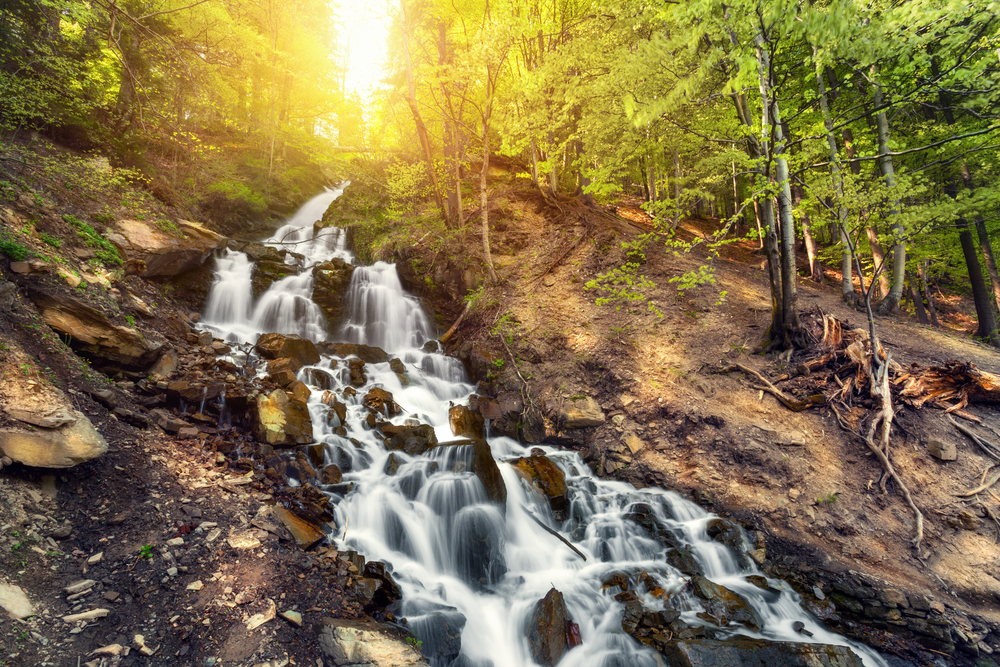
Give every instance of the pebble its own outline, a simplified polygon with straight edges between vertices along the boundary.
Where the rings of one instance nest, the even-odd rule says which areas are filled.
[[[166,545],[171,547],[180,546],[184,545],[184,541],[182,537],[177,537],[166,541]]]
[[[292,610],[282,611],[281,616],[294,625],[298,627],[302,627],[302,616],[299,612]]]
[[[103,558],[103,551],[95,554],[88,558],[87,563],[90,565],[94,565],[100,562]]]
[[[204,586],[203,582],[199,580],[195,580],[197,581],[192,582],[187,585],[186,590],[197,591],[202,590]]]
[[[206,537],[206,543],[212,543],[220,537],[221,533],[221,529],[215,528],[210,531]]]
[[[177,576],[178,572],[178,568],[176,567],[171,567],[167,569],[166,573],[169,577],[173,577]]]
[[[96,581],[88,579],[84,579],[71,584],[63,589],[66,594],[75,594],[91,589],[96,583]]]
[[[113,601],[117,600],[121,595],[117,592],[112,591],[108,591],[103,594],[103,598],[108,601]]]
[[[63,616],[62,620],[67,623],[74,623],[78,621],[87,621],[108,616],[110,612],[108,609],[99,608],[84,612]]]

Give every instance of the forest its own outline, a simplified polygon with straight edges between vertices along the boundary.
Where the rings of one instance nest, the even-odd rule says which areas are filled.
[[[750,236],[767,259],[772,308],[768,342],[772,349],[803,346],[797,301],[797,275],[842,283],[843,298],[876,316],[906,308],[924,323],[936,324],[935,288],[942,286],[973,295],[978,323],[974,336],[999,346],[1000,275],[992,247],[998,234],[995,173],[999,47],[995,3],[717,0],[665,1],[403,1],[376,8],[389,26],[383,77],[364,98],[346,86],[352,45],[335,2],[255,0],[69,1],[9,0],[0,18],[0,159],[25,160],[23,137],[34,131],[76,150],[105,155],[127,176],[144,181],[155,198],[227,227],[284,210],[338,176],[371,186],[381,221],[401,226],[414,216],[433,217],[445,235],[475,225],[483,240],[480,260],[494,278],[490,248],[490,162],[500,160],[554,202],[569,196],[596,207],[624,196],[640,196],[657,227],[636,243],[685,247],[672,234],[683,215],[718,217],[718,232],[700,241],[709,249],[706,267],[681,277],[682,286],[711,281],[711,260],[725,242]],[[599,276],[592,286],[606,300],[643,300],[642,262],[630,262]],[[796,265],[796,249],[804,247],[808,266]]]

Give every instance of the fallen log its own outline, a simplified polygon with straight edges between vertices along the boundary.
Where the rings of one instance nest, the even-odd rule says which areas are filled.
[[[980,370],[972,363],[949,361],[945,365],[911,371],[897,381],[903,383],[899,395],[904,402],[918,408],[927,402],[933,400],[943,401],[957,399],[958,411],[970,402],[1000,402],[1000,376]]]

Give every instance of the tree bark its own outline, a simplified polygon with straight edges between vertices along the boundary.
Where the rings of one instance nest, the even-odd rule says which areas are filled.
[[[908,287],[910,297],[914,304],[915,310],[920,324],[929,325],[929,321],[928,316],[923,304],[922,299],[918,291],[913,288],[912,283],[912,276],[909,283],[911,283]]]
[[[892,285],[878,305],[876,310],[882,315],[895,312],[898,308],[902,295],[905,278],[906,256],[906,248],[905,233],[899,221],[899,205],[894,199],[889,212],[891,219],[891,228],[894,239],[892,266]],[[885,109],[876,113],[876,120],[879,148],[879,167],[887,187],[892,189],[895,185],[894,167],[889,151],[889,126]],[[877,83],[873,85],[875,108],[882,106],[883,101],[881,85]]]
[[[865,230],[869,241],[874,264],[873,271],[880,269],[877,279],[879,290],[878,295],[879,299],[884,298],[889,292],[889,282],[885,266],[886,261],[884,251],[878,239],[878,232],[874,226],[867,226]]]
[[[964,254],[972,288],[979,323],[976,335],[993,346],[1000,347],[1000,336],[997,331],[997,324],[992,302],[983,277],[973,237],[965,218],[960,217],[955,225],[959,231],[960,242]]]
[[[987,269],[988,274],[990,278],[994,301],[1000,312],[1000,274],[998,271],[995,257],[993,251],[991,241],[987,232],[984,219],[981,215],[976,215],[974,221]]]
[[[926,279],[925,268],[926,262],[918,264],[918,273],[921,286],[921,290],[927,302],[927,306],[930,320],[932,326],[939,329],[940,325],[937,317],[936,306],[929,285]]]

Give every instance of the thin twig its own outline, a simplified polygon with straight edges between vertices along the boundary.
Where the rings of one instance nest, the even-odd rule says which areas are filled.
[[[948,420],[954,427],[967,436],[991,458],[1000,462],[1000,453],[989,443],[966,427],[958,423],[949,414]]]
[[[556,531],[550,528],[532,514],[529,510],[525,509],[525,513],[537,524],[547,532],[561,541],[585,561],[587,560],[586,555],[564,537]]]
[[[994,484],[998,481],[1000,481],[1000,473],[998,473],[990,479],[990,480],[976,488],[960,494],[956,494],[957,497],[967,498],[975,495],[990,488]]]

